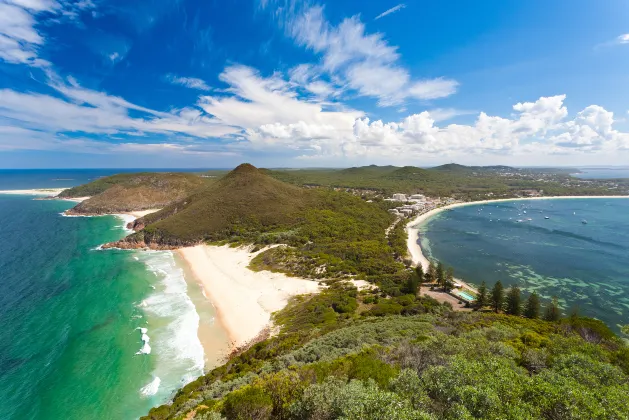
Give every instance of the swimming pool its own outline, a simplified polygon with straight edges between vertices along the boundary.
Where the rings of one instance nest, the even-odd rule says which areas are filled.
[[[461,297],[469,301],[474,301],[475,299],[475,297],[464,291],[458,291],[457,294]]]

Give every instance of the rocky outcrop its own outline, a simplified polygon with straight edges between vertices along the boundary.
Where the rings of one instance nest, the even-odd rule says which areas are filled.
[[[102,245],[102,249],[116,249],[135,250],[133,249],[142,250],[172,250],[180,247],[174,246],[161,244],[153,242],[148,243],[148,244],[142,241],[140,242],[120,240],[120,241],[113,242]]]

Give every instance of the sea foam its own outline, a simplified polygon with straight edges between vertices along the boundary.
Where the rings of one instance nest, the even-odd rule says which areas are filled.
[[[149,345],[150,339],[150,338],[147,333],[148,329],[147,328],[139,327],[141,334],[141,339],[143,343],[143,345],[141,349],[137,352],[136,351],[136,355],[141,354],[150,354],[151,352],[151,346]]]
[[[145,251],[137,254],[139,258],[155,276],[152,287],[155,288],[138,306],[146,315],[151,326],[151,334],[150,341],[153,347],[151,356],[155,361],[154,376],[161,378],[163,392],[171,392],[188,382],[203,374],[204,362],[204,351],[198,336],[198,331],[200,318],[193,303],[187,293],[187,286],[182,269],[176,265],[172,251]]]
[[[151,382],[140,389],[140,393],[144,396],[150,396],[154,395],[158,392],[160,384],[161,384],[161,380],[160,378],[156,376]]]

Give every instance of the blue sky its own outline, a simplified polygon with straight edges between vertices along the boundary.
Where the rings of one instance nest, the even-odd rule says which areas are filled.
[[[367,164],[428,165],[455,162],[467,164],[546,165],[626,164],[629,153],[629,3],[623,0],[491,1],[400,1],[196,0],[0,0],[0,168],[105,167],[230,167],[245,161],[261,166],[285,167],[344,166]]]

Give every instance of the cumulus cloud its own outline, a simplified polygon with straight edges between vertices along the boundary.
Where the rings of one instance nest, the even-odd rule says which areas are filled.
[[[368,34],[364,25],[357,16],[345,19],[337,26],[330,24],[325,18],[322,7],[314,6],[293,17],[289,25],[289,33],[298,44],[306,47],[322,55],[321,70],[341,78],[348,87],[356,91],[361,95],[376,98],[380,106],[391,106],[398,105],[408,99],[432,100],[447,97],[457,92],[458,82],[443,77],[416,81],[412,79],[409,71],[399,63],[399,54],[396,47],[389,44],[381,33]]]
[[[374,20],[378,20],[386,16],[396,12],[406,7],[406,5],[404,4],[399,4],[389,9],[377,16]]]
[[[444,110],[426,111],[406,117],[400,121],[386,123],[380,120],[372,121],[366,117],[357,118],[353,123],[351,133],[346,130],[338,131],[333,127],[325,125],[316,126],[305,124],[280,124],[264,125],[248,134],[258,142],[265,141],[270,145],[288,138],[296,144],[311,145],[310,149],[304,146],[305,156],[315,156],[319,153],[329,153],[328,157],[354,158],[358,157],[381,158],[395,160],[426,157],[437,154],[476,154],[487,153],[507,155],[541,152],[548,153],[582,153],[626,149],[629,145],[629,135],[613,129],[613,113],[599,106],[593,105],[578,113],[574,119],[567,121],[568,111],[564,105],[565,95],[549,97],[541,97],[537,101],[518,103],[513,106],[514,114],[509,118],[488,115],[482,111],[472,125],[452,124],[441,127],[436,123],[445,116]]]

